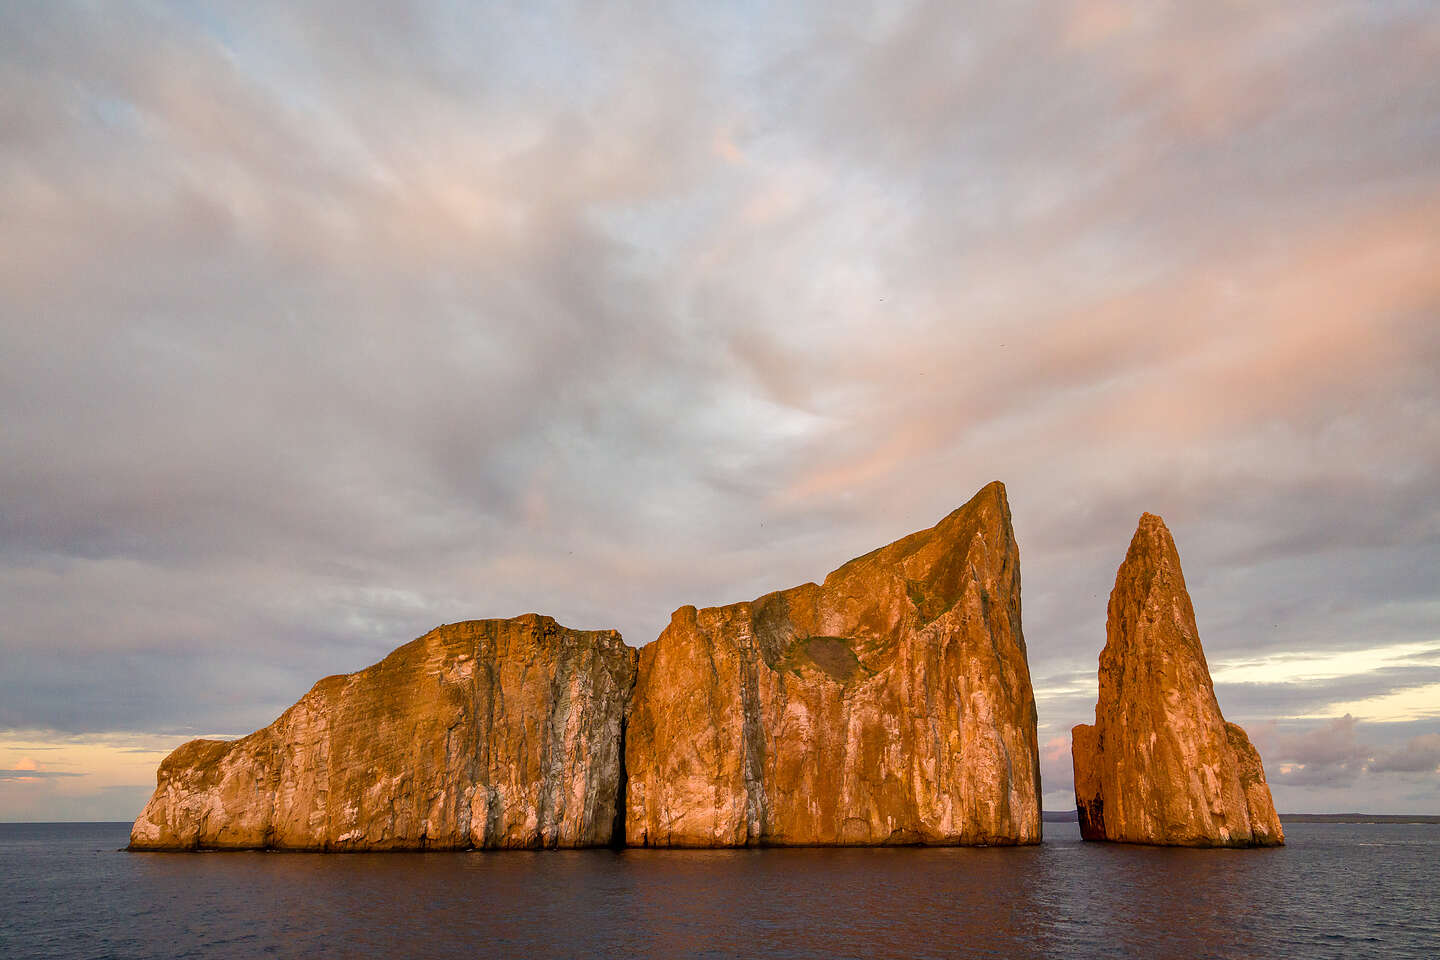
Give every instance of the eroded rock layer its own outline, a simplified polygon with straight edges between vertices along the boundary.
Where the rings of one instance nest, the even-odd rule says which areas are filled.
[[[936,844],[1037,843],[1041,838],[1036,715],[1021,626],[1019,561],[1004,487],[994,482],[938,524],[843,565],[824,580],[725,607],[679,609],[657,641],[644,648],[627,731],[626,837],[632,845],[669,846],[930,843]]]
[[[1076,726],[1071,734],[1077,806],[1084,839],[1187,846],[1263,846],[1284,843],[1259,756],[1242,729],[1222,719],[1172,536],[1159,516],[1143,514],[1109,599],[1106,644],[1100,658],[1096,724]]]
[[[636,675],[636,653],[613,631],[574,631],[547,617],[528,615],[508,620],[471,621],[439,627],[360,672],[323,679],[271,725],[237,741],[195,740],[178,748],[160,764],[157,789],[132,829],[131,849],[252,848],[350,850],[571,847],[609,844],[616,827],[624,715]]]

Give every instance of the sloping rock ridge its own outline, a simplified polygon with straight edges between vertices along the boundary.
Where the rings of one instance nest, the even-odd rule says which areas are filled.
[[[636,676],[636,653],[613,631],[576,631],[534,614],[507,620],[472,621],[441,626],[358,673],[325,678],[271,725],[237,741],[193,740],[174,751],[159,766],[157,789],[132,828],[130,849],[229,849],[378,850],[579,847],[611,844],[619,823],[624,715]]]
[[[680,608],[658,640],[644,648],[627,728],[625,830],[630,845],[697,846],[852,844],[1021,844],[1042,839],[1036,713],[1021,624],[1019,560],[1004,486],[993,482],[938,524],[843,565],[824,579],[739,604],[706,609]]]
[[[1279,845],[1285,840],[1257,752],[1240,726],[1225,722],[1217,703],[1176,548],[1169,531],[1159,516],[1143,514],[1109,599],[1106,644],[1100,658],[1096,724],[1076,726],[1071,734],[1077,806],[1083,838],[1160,845],[1245,847]]]

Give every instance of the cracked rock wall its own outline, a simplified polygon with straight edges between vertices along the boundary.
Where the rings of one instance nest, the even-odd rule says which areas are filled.
[[[843,565],[825,579],[744,603],[708,609],[680,608],[658,640],[644,648],[627,730],[626,838],[634,846],[712,846],[830,844],[1029,844],[1041,840],[1036,714],[1021,625],[1019,560],[1004,485],[992,483],[938,524]]]
[[[195,740],[176,749],[159,767],[157,789],[132,829],[131,849],[247,848],[361,850],[575,847],[609,844],[619,818],[622,728],[636,673],[636,653],[613,631],[574,631],[534,614],[507,620],[472,621],[441,626],[358,673],[325,678],[271,725],[237,741]]]

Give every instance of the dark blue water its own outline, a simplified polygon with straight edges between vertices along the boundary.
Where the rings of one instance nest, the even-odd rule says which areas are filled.
[[[611,851],[321,855],[260,853],[132,854],[117,851],[127,840],[128,824],[0,824],[0,957],[588,957],[949,957],[1440,958],[1440,826],[1296,824],[1287,827],[1289,846],[1271,851],[1197,851],[1081,844],[1075,825],[1048,823],[1044,846],[1013,849],[829,849],[740,851]]]

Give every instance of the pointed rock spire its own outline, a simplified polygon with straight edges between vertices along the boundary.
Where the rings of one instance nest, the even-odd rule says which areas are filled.
[[[1071,734],[1076,796],[1084,839],[1189,846],[1260,846],[1284,843],[1259,756],[1241,728],[1224,720],[1216,699],[1174,541],[1160,516],[1144,513],[1119,571],[1109,600],[1106,645],[1101,654],[1095,725],[1077,725]]]

